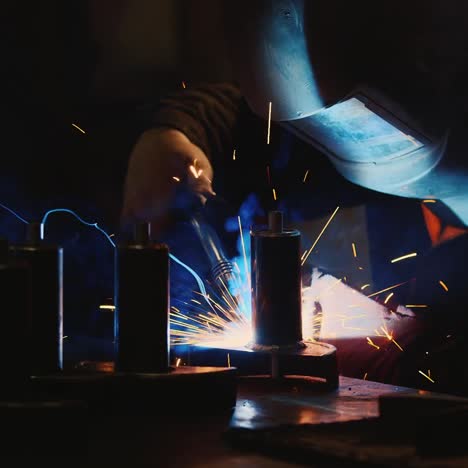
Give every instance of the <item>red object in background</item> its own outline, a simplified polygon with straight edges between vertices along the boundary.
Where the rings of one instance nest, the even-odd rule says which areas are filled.
[[[437,216],[430,210],[426,204],[422,203],[422,211],[425,222],[433,247],[437,246],[441,243],[455,238],[468,232],[468,229],[459,227],[444,223],[442,219]]]

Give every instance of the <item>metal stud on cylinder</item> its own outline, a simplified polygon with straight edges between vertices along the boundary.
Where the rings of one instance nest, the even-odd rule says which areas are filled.
[[[118,246],[116,250],[115,265],[115,303],[116,307],[115,322],[116,370],[124,372],[135,372],[160,373],[169,371],[169,251],[167,245],[151,241],[149,222],[136,225],[134,239],[130,243]]]
[[[302,338],[301,307],[301,276],[300,247],[301,237],[299,231],[284,229],[282,213],[278,211],[269,212],[269,228],[251,232],[252,307],[252,311],[255,345],[266,346],[292,346],[301,342]]]

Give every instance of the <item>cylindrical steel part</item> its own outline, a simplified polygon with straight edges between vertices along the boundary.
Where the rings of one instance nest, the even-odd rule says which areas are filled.
[[[0,399],[20,398],[22,390],[27,382],[30,374],[30,361],[31,355],[30,351],[31,321],[30,294],[30,272],[28,266],[23,262],[14,262],[5,259],[5,249],[2,249],[2,259],[0,263],[0,292],[2,312],[1,317],[0,346],[0,365],[4,378],[0,387]]]
[[[269,346],[283,346],[294,345],[302,340],[301,299],[300,233],[296,230],[283,230],[277,233],[268,228],[267,230],[251,231],[251,260],[252,282],[252,309],[254,340],[255,344]]]
[[[169,250],[165,244],[148,242],[143,244],[135,243],[117,247],[115,261],[115,326],[116,366],[117,370],[125,372],[167,372],[169,368]]]
[[[12,253],[16,258],[24,261],[29,265],[31,273],[31,340],[30,344],[31,354],[31,372],[36,375],[42,375],[61,371],[63,363],[63,249],[57,246],[45,244],[41,242],[36,244],[17,245],[12,247]]]

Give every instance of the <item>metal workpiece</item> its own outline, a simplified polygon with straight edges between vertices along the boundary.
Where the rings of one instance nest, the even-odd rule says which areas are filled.
[[[284,229],[283,225],[282,212],[275,211],[269,214],[269,225],[267,229],[251,230],[251,260],[252,282],[252,313],[254,337],[254,346],[294,346],[302,341],[301,296],[301,270],[300,253],[301,237],[299,231]]]
[[[43,223],[28,223],[26,237],[27,241],[23,244],[11,246],[11,252],[14,258],[24,261],[30,267],[31,281],[31,354],[30,358],[32,375],[42,375],[60,371],[63,366],[63,248],[43,241]]]
[[[167,245],[150,241],[149,223],[143,223],[135,228],[135,238],[127,244],[118,245],[115,252],[115,328],[116,370],[123,372],[167,372],[169,368],[169,250]]]
[[[30,271],[26,263],[11,258],[8,241],[0,238],[0,294],[2,301],[2,306],[0,340],[0,365],[3,377],[0,387],[0,399],[19,398],[30,376],[31,339]]]

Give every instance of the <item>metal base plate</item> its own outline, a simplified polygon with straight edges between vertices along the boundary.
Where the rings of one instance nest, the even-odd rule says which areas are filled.
[[[113,367],[101,364],[89,366],[88,370],[45,376],[36,376],[32,378],[32,396],[39,398],[85,401],[88,405],[91,411],[106,412],[128,412],[142,414],[185,413],[219,411],[224,409],[229,410],[235,406],[236,396],[236,368],[196,367],[183,366],[171,368],[168,373],[121,373],[109,371],[90,371],[89,367],[110,369]]]
[[[258,375],[271,374],[273,357],[279,375],[295,375],[322,378],[330,389],[338,388],[338,373],[336,353],[336,348],[330,344],[317,342],[303,342],[306,346],[302,348],[267,351],[254,351],[248,348],[230,348],[191,346],[187,352],[185,359],[192,365],[222,366],[227,364],[237,367],[239,375]]]

